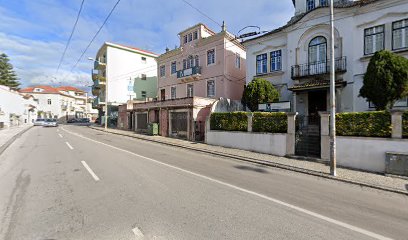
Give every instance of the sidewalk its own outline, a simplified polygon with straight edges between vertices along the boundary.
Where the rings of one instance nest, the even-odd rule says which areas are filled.
[[[183,140],[158,136],[150,136],[134,133],[136,132],[114,129],[108,129],[108,132],[115,134],[121,135],[154,142],[187,149],[224,157],[232,158],[243,161],[251,162],[288,170],[327,178],[382,190],[404,194],[408,196],[408,179],[386,176],[379,174],[364,172],[343,168],[337,168],[337,177],[333,177],[329,175],[329,168],[326,164],[310,161],[294,159],[253,152],[237,149],[228,148]],[[90,128],[103,131],[103,127],[94,126],[90,126]]]
[[[1,129],[0,132],[0,154],[11,144],[20,133],[23,133],[33,126],[31,125],[21,125],[19,126],[14,126],[9,128]]]

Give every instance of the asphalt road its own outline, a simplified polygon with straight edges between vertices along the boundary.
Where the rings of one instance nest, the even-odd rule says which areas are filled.
[[[190,239],[391,239],[408,239],[408,198],[401,195],[369,189],[312,176],[227,159],[97,131],[81,126],[61,126],[57,128],[34,127],[15,141],[0,157],[0,239],[45,239]]]

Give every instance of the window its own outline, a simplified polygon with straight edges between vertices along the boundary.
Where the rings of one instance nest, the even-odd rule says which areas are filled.
[[[193,84],[188,84],[187,87],[187,97],[193,97],[194,92],[193,91]]]
[[[320,62],[326,62],[327,60],[327,41],[325,37],[319,36],[320,37],[316,37],[310,41],[309,46],[309,53],[308,51],[309,57],[309,64]]]
[[[207,53],[207,65],[215,64],[215,49],[210,49],[212,50],[208,50]]]
[[[192,33],[188,34],[188,42],[191,42],[192,40]]]
[[[190,55],[187,60],[187,69],[192,68],[194,64],[194,59],[192,55]]]
[[[207,83],[207,97],[214,97],[215,95],[215,80],[208,80]]]
[[[320,0],[320,6],[328,6],[328,0]]]
[[[261,54],[256,56],[256,73],[258,74],[262,74],[267,72],[267,54],[265,53],[266,54]]]
[[[172,86],[174,87],[171,87],[171,99],[175,99],[176,97],[176,86]]]
[[[240,54],[237,53],[236,56],[235,62],[235,66],[236,68],[240,68],[240,64],[241,63],[240,59],[241,61]]]
[[[160,77],[164,77],[165,75],[165,65],[161,65],[163,66],[160,66]]]
[[[176,72],[176,61],[175,61],[171,63],[171,74],[175,74]]]
[[[146,57],[141,57],[141,59],[142,63],[146,63],[147,61]]]
[[[147,78],[146,74],[141,74],[141,80],[147,80]]]
[[[313,0],[306,0],[306,3],[307,11],[310,11],[314,9],[315,7],[315,1]]]
[[[376,52],[384,49],[384,26],[382,25],[383,26],[378,26],[366,29],[365,28],[364,35],[364,45],[365,43],[364,49],[364,53],[365,55],[372,54]]]
[[[193,34],[193,40],[199,39],[198,38],[198,33],[196,30]]]
[[[164,96],[166,96],[165,91],[165,89],[161,89],[160,92],[161,101],[165,101],[166,97]]]
[[[195,57],[195,65],[193,66],[199,66],[199,57],[197,54]]]
[[[142,98],[146,98],[147,96],[147,95],[146,91],[141,91],[141,96]]]
[[[188,39],[187,35],[185,35],[184,38],[184,44],[186,44]]]
[[[183,70],[186,69],[187,65],[187,60],[185,59],[183,59]]]
[[[51,105],[52,104],[51,99],[47,99],[48,106],[49,105]]]
[[[282,69],[281,62],[281,50],[276,50],[278,51],[272,51],[270,54],[270,65],[271,63],[270,69],[271,73],[273,71],[280,71]]]
[[[393,28],[392,39],[393,37],[393,50],[408,48],[408,19],[404,19],[404,20],[393,22],[392,26]]]

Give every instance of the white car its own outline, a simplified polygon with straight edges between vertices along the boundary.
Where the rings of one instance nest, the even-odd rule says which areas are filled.
[[[34,125],[35,126],[43,126],[43,125],[45,121],[45,119],[39,118],[35,120]]]
[[[55,120],[57,119],[46,119],[43,125],[45,127],[57,127],[58,125],[57,121]]]

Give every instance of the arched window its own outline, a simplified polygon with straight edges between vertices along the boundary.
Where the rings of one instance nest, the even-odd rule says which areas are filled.
[[[309,44],[309,52],[308,50],[309,58],[309,63],[324,62],[326,62],[327,58],[327,41],[325,37],[319,36],[311,40]]]

